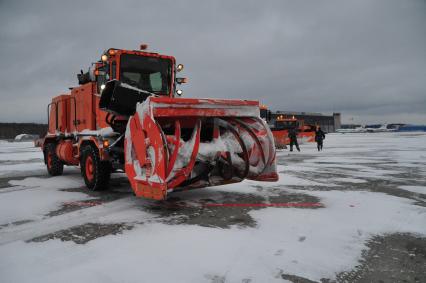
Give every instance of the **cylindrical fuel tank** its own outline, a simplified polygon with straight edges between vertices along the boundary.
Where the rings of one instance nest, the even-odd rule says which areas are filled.
[[[57,156],[64,162],[68,164],[74,165],[78,165],[79,164],[79,160],[78,159],[74,157],[74,149],[71,140],[65,140],[67,141],[62,141],[57,145],[56,152]]]

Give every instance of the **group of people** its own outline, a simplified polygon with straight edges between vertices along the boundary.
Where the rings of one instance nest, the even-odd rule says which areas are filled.
[[[288,132],[288,136],[290,140],[290,151],[293,151],[293,147],[294,145],[299,152],[300,150],[300,148],[297,139],[297,129],[295,128],[291,128]],[[315,132],[315,142],[317,143],[317,147],[318,151],[322,151],[323,147],[323,142],[325,138],[325,133],[320,129],[322,128],[318,127],[317,128]]]

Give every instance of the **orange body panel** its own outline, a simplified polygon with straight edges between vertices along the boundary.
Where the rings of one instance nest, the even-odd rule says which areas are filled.
[[[162,105],[162,107],[154,107],[153,114],[156,117],[216,117],[235,116],[240,117],[258,115],[258,112],[254,113],[250,113],[254,106],[258,109],[259,101],[243,100],[202,99],[184,98],[155,97],[151,99],[153,105]]]
[[[315,142],[315,134],[316,126],[308,124],[304,124],[303,119],[302,122],[299,128],[299,132],[298,136],[301,138],[302,142],[306,142],[313,143]]]
[[[107,113],[98,108],[100,96],[96,92],[96,84],[92,82],[72,89],[70,94],[61,95],[53,98],[52,103],[50,108],[49,131],[50,134],[61,133],[67,133],[80,132],[84,130],[95,130],[106,127],[108,126],[105,120]]]
[[[304,132],[301,132],[297,135],[302,139],[303,142],[308,142],[312,143],[315,142],[315,132],[313,131],[308,131]]]
[[[86,129],[91,130],[96,130],[95,125],[94,97],[95,83],[89,83],[79,87],[73,88],[70,95],[76,103],[76,113],[73,112],[72,119],[70,119],[70,132],[76,130],[80,132]]]
[[[134,189],[136,197],[142,197],[150,199],[159,200],[164,200],[166,197],[166,190],[167,188],[165,184],[154,183],[150,183],[143,181],[137,181],[135,185],[135,189]]]
[[[55,133],[56,131],[65,132],[68,126],[69,109],[69,105],[68,103],[69,99],[69,95],[60,95],[54,98],[53,99],[50,107],[49,131],[51,133]]]
[[[107,112],[104,111],[99,109],[99,106],[100,96],[96,95],[94,97],[94,106],[95,110],[94,110],[96,114],[95,129],[105,128],[110,126],[106,123],[106,120]]]
[[[272,133],[274,137],[275,145],[278,148],[284,148],[290,143],[290,139],[288,137],[288,130],[272,130]]]

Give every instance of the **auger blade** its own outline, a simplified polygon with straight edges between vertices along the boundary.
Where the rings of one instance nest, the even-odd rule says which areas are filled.
[[[168,98],[164,97],[149,97],[144,103],[138,104],[136,113],[129,121],[127,128],[125,141],[126,171],[136,195],[148,198],[159,199],[164,199],[169,192],[239,182],[247,178],[260,181],[278,181],[275,162],[275,149],[273,137],[267,125],[259,116],[258,102],[252,101]]]

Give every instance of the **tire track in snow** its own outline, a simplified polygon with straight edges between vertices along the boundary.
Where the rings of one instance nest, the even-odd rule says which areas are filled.
[[[33,187],[23,186],[11,186],[13,187],[8,187],[1,189],[0,190],[0,194],[9,193],[11,193],[21,191],[28,190],[39,189],[42,187],[38,186]]]

